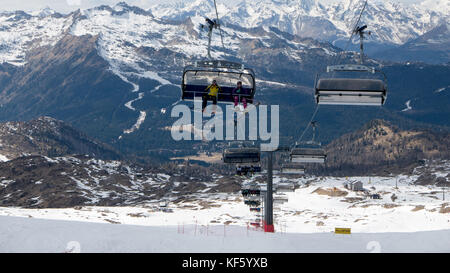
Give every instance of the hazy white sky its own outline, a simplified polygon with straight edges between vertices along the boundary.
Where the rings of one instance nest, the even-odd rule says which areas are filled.
[[[66,13],[79,8],[87,8],[104,4],[109,5],[113,5],[124,0],[0,0],[0,10],[19,10],[30,11],[39,10],[46,7],[49,7],[60,12]],[[182,0],[125,0],[129,4],[138,6],[144,8],[148,8],[155,4],[162,3],[175,2],[179,2]],[[413,3],[421,2],[421,0],[397,0],[398,2]],[[231,2],[236,2],[240,0],[218,0],[218,2],[223,1],[228,3]],[[335,2],[340,0],[320,0],[323,2]]]

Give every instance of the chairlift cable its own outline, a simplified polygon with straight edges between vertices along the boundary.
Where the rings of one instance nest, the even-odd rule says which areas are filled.
[[[319,109],[320,104],[317,104],[316,108],[309,122],[308,123],[308,124],[302,133],[299,139],[295,142],[294,143],[292,147],[292,148],[295,147],[296,143],[300,142],[303,138],[303,136],[304,136],[306,132],[309,128],[317,113]]]
[[[220,22],[219,19],[217,7],[216,2],[216,0],[214,0],[214,4],[216,13],[217,22],[220,33],[222,45],[223,49],[225,50],[224,42],[223,39],[223,35]]]
[[[368,0],[365,0],[362,8],[357,20],[352,29],[350,36],[344,49],[344,52],[347,51],[347,50],[352,39],[354,34],[354,30],[358,25],[361,19],[363,13],[367,5]],[[309,128],[317,113],[319,108],[319,104],[317,104],[316,108],[308,124],[305,129],[302,133],[299,139],[295,142],[294,142],[292,147],[295,147],[296,143],[300,142],[303,138],[303,137]],[[331,63],[335,64],[339,61],[342,56],[341,54],[337,54],[335,57],[335,60]]]
[[[349,39],[348,39],[345,47],[343,52],[346,52],[348,49],[354,34],[355,34],[354,30],[355,30],[359,23],[361,19],[363,13],[367,5],[368,0],[365,0],[364,4],[358,17],[355,24],[354,23],[352,30],[351,28],[351,33]],[[333,60],[332,65],[336,65],[340,60],[340,59],[342,56],[342,54],[337,54],[335,57],[334,62]]]

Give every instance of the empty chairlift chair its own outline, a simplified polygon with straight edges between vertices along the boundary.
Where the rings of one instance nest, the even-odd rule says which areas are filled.
[[[291,161],[291,162],[296,163],[325,163],[326,158],[326,154],[324,149],[318,148],[293,148],[290,155]]]
[[[206,61],[196,61],[193,65],[189,65],[184,68],[181,88],[182,92],[182,100],[192,101],[195,100],[201,100],[203,96],[210,92],[205,89],[215,80],[220,88],[218,95],[218,103],[234,103],[234,99],[232,91],[236,86],[238,81],[242,82],[243,89],[239,97],[240,102],[244,97],[248,104],[252,104],[255,93],[255,75],[252,69],[246,68],[241,64],[227,61],[217,60],[208,60]]]
[[[243,147],[241,148],[230,148],[224,149],[223,154],[223,162],[226,163],[244,164],[247,163],[256,163],[260,162],[260,149],[258,148],[247,147]]]
[[[283,204],[287,202],[288,202],[288,198],[287,196],[283,194],[284,195],[275,195],[273,198],[273,203],[276,204]]]
[[[284,164],[282,167],[282,174],[295,174],[302,175],[305,173],[305,169],[303,165],[293,164]]]
[[[281,183],[276,186],[276,191],[277,193],[290,192],[294,192],[295,190],[295,185],[291,183]]]
[[[387,96],[387,80],[385,74],[381,71],[375,69],[375,68],[364,65],[364,49],[363,42],[367,34],[370,35],[371,31],[366,31],[367,25],[355,28],[352,34],[358,34],[360,39],[360,60],[358,65],[352,64],[336,65],[327,67],[327,74],[316,77],[315,90],[315,99],[318,104],[345,105],[357,105],[380,106],[384,104]]]
[[[385,75],[380,71],[375,70],[374,68],[362,65],[338,65],[336,66],[328,66],[326,75],[318,75],[316,79],[315,88],[315,95],[316,103],[320,104],[335,105],[357,105],[380,106],[384,104],[387,96],[387,85]]]
[[[296,145],[290,152],[290,163],[325,163],[326,158],[326,154],[324,149],[320,148],[322,143],[315,141],[317,125],[317,121],[313,121],[311,124],[313,131],[312,139],[309,141],[294,144]]]

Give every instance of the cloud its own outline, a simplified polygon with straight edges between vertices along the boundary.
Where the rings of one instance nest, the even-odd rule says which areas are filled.
[[[67,4],[70,6],[80,6],[82,4],[81,1],[82,0],[66,0]]]

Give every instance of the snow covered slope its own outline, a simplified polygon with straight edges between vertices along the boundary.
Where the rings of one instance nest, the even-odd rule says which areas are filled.
[[[450,202],[443,200],[443,192],[441,186],[413,184],[421,179],[419,174],[393,177],[358,177],[342,178],[326,177],[320,178],[310,177],[298,179],[290,179],[279,177],[274,178],[275,189],[280,183],[292,183],[297,189],[293,192],[276,192],[275,196],[283,196],[288,199],[286,203],[274,203],[274,219],[277,232],[290,233],[313,233],[332,232],[335,227],[349,227],[356,233],[413,232],[447,229],[450,227]],[[159,198],[153,194],[151,200],[141,197],[140,205],[122,207],[78,206],[74,208],[58,209],[23,209],[15,207],[0,207],[0,215],[60,220],[68,220],[132,225],[180,227],[196,225],[204,227],[229,225],[245,227],[261,218],[260,213],[250,211],[239,192],[214,192],[209,189],[217,184],[212,182],[209,187],[194,191],[184,190],[184,195],[176,197],[175,192],[170,199],[165,197]],[[357,192],[345,189],[343,183],[360,180],[369,194],[378,194],[380,199],[372,199],[363,192]],[[135,193],[120,194],[131,203],[137,199],[142,189],[134,185]],[[80,181],[81,190],[85,190],[85,186],[98,193],[100,189],[88,185],[85,181]],[[445,179],[448,171],[448,166],[443,170],[434,173]],[[166,183],[162,180],[149,183],[151,187],[162,186]],[[146,188],[146,193],[158,193],[157,189]],[[159,207],[162,200],[167,201],[167,207]],[[447,188],[445,195],[447,201],[450,194]],[[243,181],[244,185],[251,181]],[[254,181],[260,179],[256,176]],[[181,186],[177,191],[181,192]]]
[[[446,252],[450,252],[450,230],[408,233],[361,233],[349,235],[336,235],[331,233],[313,234],[270,234],[248,230],[241,227],[212,227],[206,232],[205,228],[196,230],[193,226],[185,227],[185,232],[181,233],[178,227],[147,227],[127,225],[114,225],[48,220],[42,220],[0,216],[0,252],[42,252],[65,253],[110,252],[160,252],[164,253],[231,252],[243,253],[248,252],[359,252]]]

